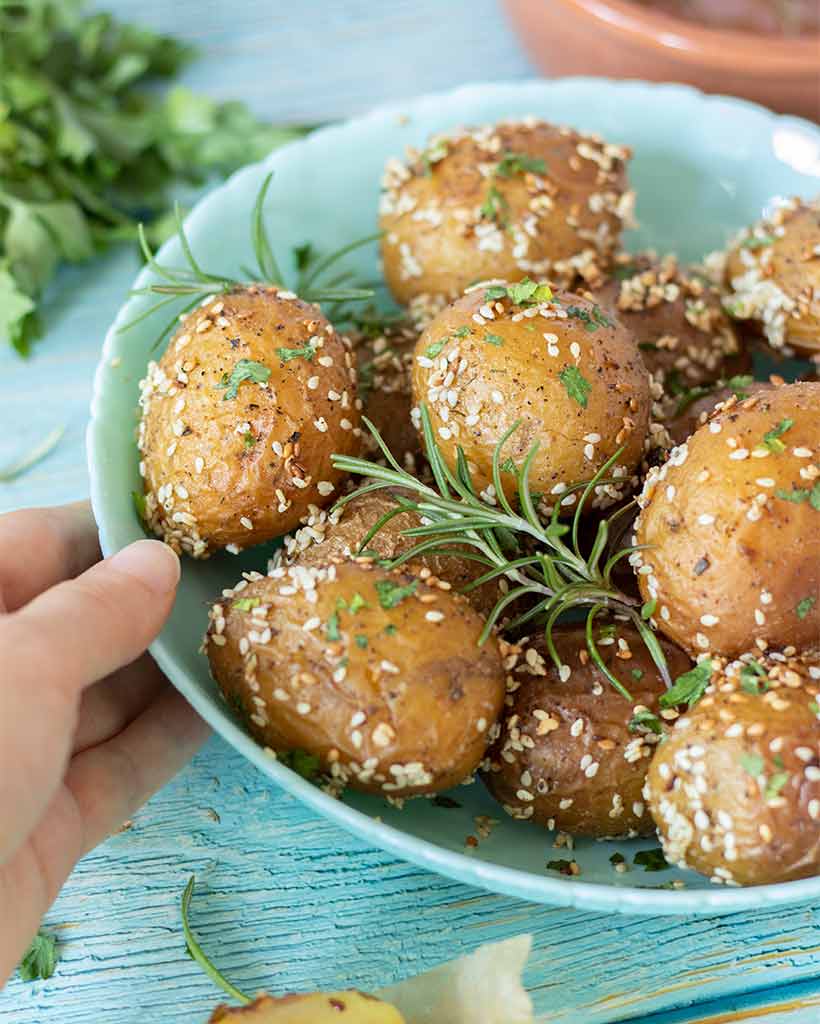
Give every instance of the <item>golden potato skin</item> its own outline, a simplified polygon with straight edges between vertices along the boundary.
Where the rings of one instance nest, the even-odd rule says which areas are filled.
[[[208,1024],[303,1024],[370,1024],[404,1024],[404,1017],[393,1007],[369,995],[353,991],[343,991],[332,993],[315,993],[275,997],[260,995],[253,1002],[238,1008],[233,1008],[223,1005],[217,1006]]]
[[[327,504],[342,477],[330,464],[331,453],[358,454],[361,444],[354,361],[348,341],[340,336],[317,308],[273,287],[254,286],[218,296],[186,317],[158,364],[151,362],[141,388],[142,416],[139,435],[147,524],[173,548],[201,558],[222,547],[242,548],[277,537],[298,523],[310,504]],[[231,398],[225,383],[242,359],[260,364],[270,372],[267,382],[242,381]],[[313,351],[313,355],[286,358],[288,350]]]
[[[763,676],[738,661],[727,664],[715,659],[711,685],[705,696],[678,721],[656,753],[649,769],[646,792],[668,861],[691,868],[719,883],[754,885],[791,880],[820,873],[820,716],[817,703],[820,690],[820,657],[816,654],[756,662]]]
[[[386,281],[397,301],[405,305],[420,297],[454,299],[471,283],[497,277],[515,280],[526,275],[545,276],[569,285],[580,276],[596,281],[615,250],[622,227],[630,225],[634,196],[628,189],[625,167],[631,152],[625,147],[610,145],[600,139],[530,118],[432,137],[422,154],[410,150],[406,164],[394,159],[386,164],[380,208],[380,225],[383,231],[382,253]]]
[[[549,503],[571,484],[590,478],[619,447],[625,447],[613,474],[627,479],[643,454],[648,428],[649,380],[631,333],[610,317],[590,331],[584,317],[604,316],[598,305],[574,293],[559,292],[552,301],[529,306],[514,305],[510,299],[488,301],[486,289],[478,288],[454,302],[429,324],[417,343],[412,385],[416,402],[426,404],[437,443],[450,468],[456,467],[457,445],[463,447],[477,490],[482,491],[492,482],[492,454],[500,438],[518,419],[522,423],[505,444],[502,456],[520,466],[535,441],[541,446],[530,468],[529,485]],[[592,506],[608,504],[622,496],[623,487],[611,486],[597,489]],[[501,475],[508,498],[516,495],[515,477],[507,471]],[[579,373],[585,394],[572,397],[568,383]],[[562,502],[571,514],[575,496],[570,495]]]
[[[666,465],[649,473],[639,502],[643,508],[636,523],[636,541],[651,548],[632,556],[644,601],[657,601],[655,620],[660,630],[693,655],[707,651],[732,657],[756,648],[796,646],[799,650],[817,642],[820,630],[820,507],[820,432],[820,384],[798,383],[779,387],[732,404],[728,403],[672,453]],[[792,421],[791,425],[771,442],[784,450],[770,451],[763,436]]]
[[[410,472],[415,473],[423,463],[422,450],[417,432],[411,420],[412,399],[411,378],[412,361],[419,331],[407,322],[389,326],[375,336],[360,334],[352,337],[358,368],[358,392],[363,404],[363,415],[372,422],[396,460]],[[383,462],[384,458],[375,439],[369,430],[364,426],[364,448],[368,456]]]
[[[285,547],[287,557],[300,563],[321,568],[333,562],[358,556],[364,540],[371,528],[384,516],[394,512],[402,492],[386,491],[359,494],[342,507],[327,514],[320,513],[309,520],[307,527],[286,538]],[[457,592],[487,571],[486,565],[464,558],[425,552],[401,567],[414,576],[428,577],[432,575],[438,583]],[[403,536],[403,532],[421,524],[421,518],[412,511],[403,511],[393,516],[367,543],[366,550],[383,559],[394,559],[419,542],[419,538]],[[465,595],[470,604],[484,617],[489,613],[501,595],[498,583],[486,583]],[[452,549],[453,543],[443,537],[442,544]],[[404,493],[405,501],[413,496]]]
[[[297,565],[274,569],[270,577],[257,577],[212,607],[206,647],[212,672],[226,698],[241,705],[255,739],[274,751],[302,750],[319,757],[322,768],[338,783],[396,798],[439,791],[462,782],[478,765],[503,702],[505,675],[495,639],[478,648],[483,621],[464,599],[411,577],[351,561],[321,569]],[[384,592],[406,587],[391,608]]]
[[[638,707],[658,713],[658,698],[666,688],[635,628],[619,624],[612,642],[599,645],[604,662],[629,691],[634,701],[625,700],[588,657],[583,626],[557,627],[552,635],[562,661],[571,667],[571,676],[562,681],[541,638],[525,644],[514,673],[498,737],[490,750],[483,778],[489,790],[511,816],[574,834],[601,837],[650,835],[655,831],[642,794],[648,764],[660,737],[648,728],[628,726]],[[692,667],[688,657],[671,644],[662,643],[672,678]]]
[[[811,355],[820,352],[820,199],[808,203],[795,198],[755,225],[741,233],[728,253],[726,264],[726,277],[729,293],[725,299],[726,309],[737,319],[751,321],[774,349],[791,349],[798,354]]]
[[[633,332],[647,368],[662,385],[668,382],[681,390],[729,376],[740,368],[733,365],[740,353],[740,343],[734,326],[722,308],[720,291],[701,277],[680,266],[673,254],[658,260],[651,252],[634,255],[622,254],[617,261],[615,274],[601,287],[595,289],[595,294],[602,306],[613,311],[622,324]]]

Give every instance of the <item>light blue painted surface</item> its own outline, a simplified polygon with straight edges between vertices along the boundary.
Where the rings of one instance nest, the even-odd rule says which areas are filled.
[[[220,741],[214,740],[182,775],[138,814],[133,826],[84,859],[46,920],[64,944],[57,976],[33,987],[12,983],[0,997],[0,1024],[204,1022],[217,994],[184,953],[179,927],[178,898],[191,871],[201,879],[192,921],[204,944],[238,985],[282,990],[349,984],[371,988],[422,969],[492,939],[531,930],[537,937],[528,979],[544,1020],[588,1024],[625,1019],[699,1000],[725,999],[720,1004],[652,1018],[652,1024],[687,1024],[736,1007],[735,994],[799,981],[803,998],[819,991],[820,908],[802,907],[714,920],[622,918],[535,907],[432,876],[359,843],[268,785]],[[218,2],[119,0],[118,11],[201,42],[208,56],[186,76],[192,85],[226,96],[242,96],[270,118],[324,119],[354,113],[380,102],[474,79],[524,77],[530,71],[490,0],[351,2]],[[0,407],[0,463],[9,460],[63,421],[69,429],[59,449],[41,466],[13,485],[0,486],[0,509],[68,500],[87,494],[82,438],[93,369],[103,334],[138,266],[133,253],[121,249],[106,260],[63,275],[48,304],[48,335],[31,364],[0,352],[3,403]],[[820,1019],[820,1010],[808,1006],[773,1023],[803,1024]],[[791,990],[746,998],[747,1008],[793,998]]]

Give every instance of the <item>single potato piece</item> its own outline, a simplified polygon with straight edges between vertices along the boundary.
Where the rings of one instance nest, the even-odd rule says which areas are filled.
[[[285,540],[286,557],[301,564],[322,568],[333,562],[360,556],[363,542],[372,528],[384,517],[392,516],[367,543],[365,551],[384,559],[394,559],[418,543],[420,538],[403,536],[404,531],[421,525],[421,518],[413,511],[399,511],[397,500],[412,498],[410,494],[391,490],[363,493],[329,514],[318,510],[303,528]],[[424,552],[401,567],[411,574],[423,578],[432,576],[438,584],[457,592],[488,571],[487,566],[468,558]],[[485,583],[466,594],[468,601],[483,616],[488,615],[504,591],[506,581]],[[446,538],[442,538],[442,545],[452,549],[455,545]]]
[[[483,621],[464,599],[405,573],[389,573],[370,565],[348,562],[323,568],[295,565],[274,569],[268,578],[252,573],[252,581],[227,592],[211,610],[206,644],[212,672],[226,698],[241,708],[256,739],[272,752],[301,751],[314,758],[335,783],[396,798],[434,792],[460,784],[478,766],[503,703],[506,677],[495,638],[478,647]]]
[[[632,154],[627,147],[611,145],[598,138],[531,118],[433,136],[422,153],[410,149],[406,163],[392,158],[386,166],[380,208],[384,272],[390,290],[400,304],[457,298],[469,284],[498,276],[514,280],[530,273],[569,285],[579,278],[595,282],[611,261],[623,226],[631,226],[634,195],[628,188],[625,165]]]
[[[222,1005],[217,1007],[209,1020],[209,1024],[311,1024],[404,1024],[404,1017],[393,1007],[371,996],[354,991],[343,991],[334,993],[317,993],[279,997],[261,995],[251,1003],[238,1008],[232,1008]]]
[[[159,362],[150,362],[145,380],[141,382],[139,445],[145,492],[144,506],[147,525],[173,548],[201,559],[222,547],[234,551],[278,537],[298,523],[310,505],[328,503],[342,477],[331,465],[332,453],[358,454],[362,445],[354,359],[347,339],[339,335],[317,307],[274,287],[253,286],[218,296],[186,317]]]
[[[628,690],[634,700],[624,699],[589,658],[583,626],[558,627],[553,633],[555,647],[571,674],[562,679],[541,638],[521,644],[521,655],[513,672],[499,736],[491,748],[482,776],[490,792],[512,817],[536,822],[548,828],[602,838],[653,834],[654,826],[642,794],[647,768],[660,736],[658,700],[666,688],[636,629],[619,624],[596,629],[597,642],[605,664]],[[675,646],[662,643],[672,678],[692,667],[689,658]]]
[[[570,292],[553,295],[547,286],[523,283],[476,288],[445,309],[424,331],[417,344],[413,375],[414,399],[427,406],[436,440],[448,465],[455,470],[458,446],[463,447],[477,491],[491,493],[493,451],[503,435],[521,421],[502,449],[502,481],[506,495],[514,500],[517,492],[516,473],[535,441],[540,445],[529,471],[530,486],[547,504],[556,500],[571,485],[590,478],[622,446],[624,451],[608,475],[624,481],[597,487],[590,507],[604,507],[621,498],[630,484],[630,476],[645,450],[650,402],[648,376],[631,333],[592,302]],[[573,493],[559,500],[569,513],[578,496]]]
[[[631,555],[644,600],[655,604],[654,620],[661,631],[693,655],[708,651],[732,657],[757,648],[794,646],[799,650],[817,642],[820,631],[820,431],[820,383],[800,383],[781,386],[725,406],[671,454],[666,464],[650,472],[639,500],[642,510],[636,524],[636,542],[649,548]]]
[[[808,203],[796,198],[774,210],[772,214],[741,233],[730,248],[726,263],[726,279],[729,292],[724,301],[727,310],[735,319],[751,321],[773,348],[789,350],[805,355],[820,353],[820,199]]]
[[[778,882],[820,874],[820,655],[786,656],[775,654],[757,661],[749,656],[730,663],[713,658],[711,683],[704,697],[678,721],[653,758],[648,775],[646,794],[668,861],[703,873],[718,883],[750,885]]]
[[[396,460],[410,472],[415,474],[424,461],[418,435],[411,418],[412,401],[411,376],[413,357],[419,331],[406,322],[386,327],[375,335],[365,333],[353,334],[352,341],[357,358],[358,376],[358,394],[363,403],[363,413],[374,425]],[[369,457],[384,460],[376,441],[368,429],[364,428],[364,448]]]
[[[659,259],[651,252],[634,255],[624,254],[620,256],[614,273],[604,286],[596,289],[595,294],[602,306],[613,311],[621,323],[634,334],[647,368],[666,391],[678,394],[695,386],[729,376],[740,371],[740,344],[734,326],[722,308],[719,290],[701,276],[681,267],[673,255]]]

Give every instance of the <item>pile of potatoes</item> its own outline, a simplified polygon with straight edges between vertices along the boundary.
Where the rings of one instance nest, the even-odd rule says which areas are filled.
[[[820,352],[820,205],[794,199],[697,267],[683,266],[671,255],[623,253],[619,235],[633,221],[628,148],[531,118],[443,134],[386,167],[379,207],[385,280],[405,316],[378,329],[342,331],[319,309],[276,284],[250,285],[213,298],[186,317],[142,383],[139,440],[147,525],[175,549],[197,559],[244,549],[287,535],[268,572],[247,573],[212,605],[205,645],[214,679],[265,750],[337,792],[347,785],[396,800],[438,792],[479,775],[511,816],[571,834],[605,837],[659,834],[668,857],[724,883],[755,884],[820,871],[820,383],[752,380],[751,351],[762,344],[802,356]],[[501,625],[479,646],[487,615],[510,586],[506,577],[485,582],[466,545],[404,557],[416,541],[405,532],[424,523],[403,490],[351,492],[354,485],[332,465],[332,454],[383,457],[362,421],[373,421],[399,464],[421,480],[431,479],[422,445],[422,405],[444,462],[455,472],[463,461],[485,503],[517,502],[517,472],[536,441],[528,479],[540,513],[572,517],[579,494],[572,487],[615,460],[585,508],[584,531],[635,497],[640,511],[626,539],[636,545],[619,585],[656,631],[675,685],[671,692],[634,627],[616,616],[596,619],[597,650],[630,694],[620,695],[591,657],[582,628],[563,622],[554,631],[559,670],[533,622],[516,631]],[[493,449],[515,423],[499,482],[493,475]]]

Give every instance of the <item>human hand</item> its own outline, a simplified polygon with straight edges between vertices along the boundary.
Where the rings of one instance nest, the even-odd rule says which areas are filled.
[[[0,986],[8,978],[76,862],[122,823],[187,762],[207,736],[207,726],[169,684],[145,650],[163,625],[172,607],[180,570],[177,556],[158,541],[139,541],[101,563],[96,529],[87,503],[58,508],[21,511],[0,517]]]

